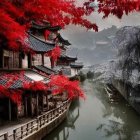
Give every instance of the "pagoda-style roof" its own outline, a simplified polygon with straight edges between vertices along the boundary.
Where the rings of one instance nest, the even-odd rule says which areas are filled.
[[[59,34],[58,33],[57,37],[60,43],[63,43],[61,44],[68,46],[72,44],[67,40],[66,40]]]
[[[39,23],[32,21],[31,29],[44,30],[48,30],[54,32],[62,29],[61,26],[52,26],[47,22],[43,23],[45,22]]]
[[[24,75],[22,76],[19,72],[18,77],[10,86],[9,89],[18,89],[22,88],[24,83],[27,82],[33,82],[31,81],[33,80],[28,77]],[[10,78],[12,78],[14,73],[9,74],[11,73],[1,73],[0,76],[0,85],[4,87],[7,86],[7,82],[8,83]],[[7,74],[8,74],[8,78],[6,78],[2,75]],[[16,72],[15,74],[17,74]]]
[[[23,73],[19,72],[20,71],[16,72],[18,71],[10,72],[1,72],[0,75],[0,85],[4,87],[8,85],[7,84],[9,81],[9,79],[13,79],[13,76],[15,76],[15,78],[13,82],[11,84],[9,88],[10,89],[18,89],[25,88],[23,87],[25,83],[28,83],[40,81],[46,83],[48,83],[49,79],[44,76],[43,76],[32,70],[28,70]],[[5,76],[6,74],[8,77],[8,78]]]
[[[75,63],[71,63],[70,66],[71,68],[75,68],[82,69],[83,67],[83,63],[79,62],[73,62]]]
[[[28,41],[30,49],[31,49],[36,52],[39,53],[45,53],[53,49],[54,49],[55,45],[54,43],[50,43],[42,40],[31,34],[29,34]]]
[[[60,46],[61,50],[67,50],[68,49],[65,45],[61,45],[63,46]]]
[[[55,74],[56,72],[57,71],[53,70],[52,69],[42,65],[36,65],[38,66],[33,66],[33,70],[34,69],[38,71],[40,71],[48,75]]]
[[[46,29],[53,32],[55,32],[62,29],[61,26],[51,26]]]
[[[65,55],[62,55],[58,58],[61,60],[74,61],[78,60],[77,59],[77,57],[73,57]]]
[[[45,24],[43,23],[38,23],[34,21],[32,21],[31,26],[31,28],[38,29],[40,30],[45,29],[50,26],[50,24],[46,22]]]

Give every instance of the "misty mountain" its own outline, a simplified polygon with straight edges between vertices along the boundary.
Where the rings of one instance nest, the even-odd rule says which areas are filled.
[[[71,36],[69,36],[69,39],[73,45],[68,50],[68,54],[72,56],[76,56],[77,54],[79,61],[85,62],[83,63],[86,65],[93,65],[98,63],[102,63],[110,59],[112,59],[115,57],[116,53],[115,49],[112,46],[112,40],[114,37],[117,31],[118,30],[116,26],[112,26],[111,28],[105,29],[97,33],[93,32],[90,31],[85,33],[86,32],[76,32]]]

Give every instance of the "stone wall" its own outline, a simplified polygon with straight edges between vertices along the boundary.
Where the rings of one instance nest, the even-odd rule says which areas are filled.
[[[117,80],[113,80],[112,83],[113,85],[119,92],[126,100],[140,115],[140,102],[136,101],[136,99],[137,101],[139,97],[135,96],[134,96],[133,92],[135,92],[135,90],[134,89],[129,87],[129,86],[125,84],[121,81]],[[137,94],[139,94],[138,92]]]

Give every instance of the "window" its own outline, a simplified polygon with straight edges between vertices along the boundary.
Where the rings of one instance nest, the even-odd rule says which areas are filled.
[[[8,68],[6,69],[15,68],[19,68],[19,52],[16,52],[4,50],[3,59],[4,63],[3,61],[3,68]]]

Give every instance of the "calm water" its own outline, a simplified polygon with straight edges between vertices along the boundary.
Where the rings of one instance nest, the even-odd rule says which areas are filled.
[[[98,83],[93,83],[89,81],[87,81],[82,84],[82,88],[83,88],[86,94],[87,98],[85,101],[82,100],[74,102],[71,107],[66,121],[63,122],[63,123],[44,139],[45,140],[140,140],[140,116],[124,101],[119,102],[121,103],[110,103],[106,95],[102,85]]]

